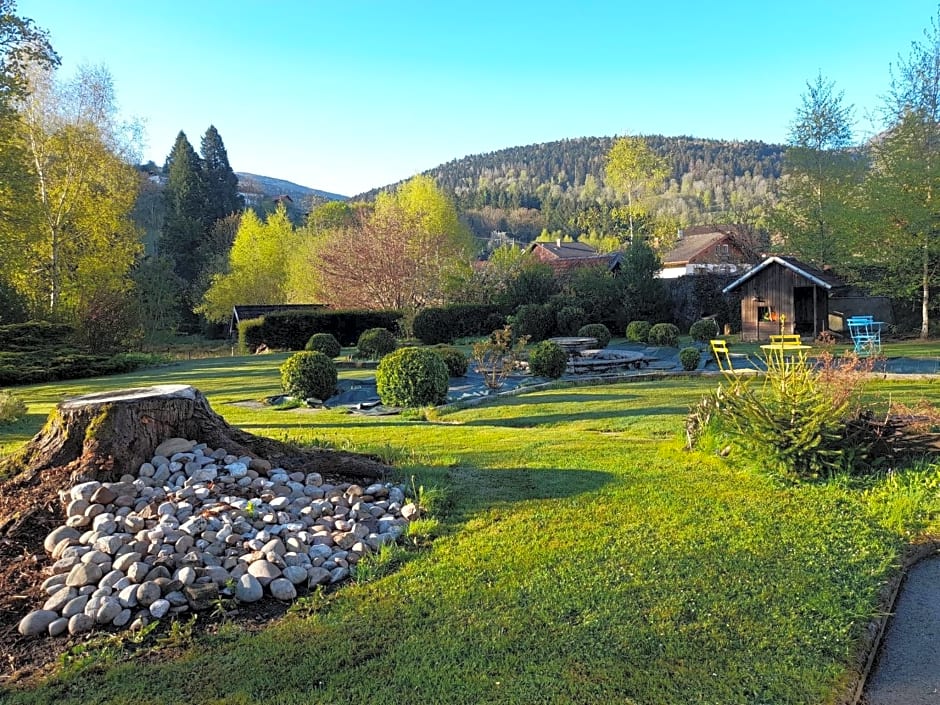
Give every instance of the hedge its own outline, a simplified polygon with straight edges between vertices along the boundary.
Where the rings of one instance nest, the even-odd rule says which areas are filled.
[[[456,304],[443,307],[427,307],[418,312],[413,323],[414,335],[424,343],[430,345],[453,342],[456,338],[483,336],[502,326],[501,309],[498,305],[482,304]],[[494,322],[499,324],[493,326]]]
[[[64,324],[52,323],[45,321],[31,321],[24,323],[4,325],[0,326],[0,351],[34,351],[52,346],[60,346],[69,342],[75,332],[71,326]]]
[[[372,328],[386,328],[394,331],[402,315],[397,311],[335,310],[323,311],[313,310],[299,312],[283,311],[266,315],[262,325],[249,331],[245,342],[250,346],[265,345],[269,348],[295,351],[304,349],[311,336],[316,333],[331,333],[343,346],[354,346],[363,332]]]

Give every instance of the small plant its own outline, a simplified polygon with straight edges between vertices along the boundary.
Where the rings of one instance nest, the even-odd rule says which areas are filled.
[[[436,535],[440,527],[440,522],[435,518],[419,518],[408,523],[405,536],[417,547],[424,545]]]
[[[352,571],[353,578],[358,585],[380,579],[392,573],[396,568],[402,564],[406,552],[396,544],[382,544],[377,552],[363,556],[356,564]]]
[[[468,367],[468,358],[462,351],[454,347],[442,346],[434,347],[434,352],[441,356],[447,368],[450,377],[460,377],[465,375]]]
[[[339,356],[341,351],[341,346],[337,339],[330,333],[317,333],[312,335],[305,346],[305,350],[320,352],[330,358],[335,358]]]
[[[679,359],[683,369],[687,371],[692,371],[698,368],[701,356],[700,349],[693,347],[682,348],[679,354]]]
[[[717,338],[719,334],[719,327],[717,322],[711,318],[707,318],[694,322],[689,329],[689,334],[695,342],[707,343],[711,340]]]
[[[551,379],[558,379],[564,374],[568,359],[567,353],[556,343],[549,341],[543,341],[535,346],[529,353],[529,368],[531,373],[537,376],[547,377]]]
[[[321,352],[312,352],[305,351],[296,353],[286,360],[280,368],[282,388],[292,396],[303,399],[310,398],[325,400],[332,396],[335,392],[338,376],[336,367],[332,360]]]
[[[569,336],[573,336],[583,324],[585,317],[585,313],[583,309],[577,306],[565,306],[556,312],[556,325],[557,329],[561,335]]]
[[[376,384],[378,393],[383,404],[395,406],[412,407],[442,404],[446,402],[449,383],[449,376],[447,368],[441,356],[429,349],[423,348],[406,347],[386,355],[381,361],[376,371]]]
[[[650,328],[648,335],[648,342],[650,345],[664,347],[678,347],[679,330],[675,325],[667,323],[658,323]]]
[[[11,392],[5,391],[0,391],[0,424],[11,424],[16,422],[23,418],[27,413],[27,407],[25,403]]]
[[[525,346],[528,341],[528,336],[522,336],[513,343],[513,330],[511,326],[506,326],[500,330],[494,331],[487,340],[478,342],[473,345],[472,354],[476,371],[481,374],[488,389],[497,390],[501,388],[509,374],[516,368],[518,361],[524,353]]]
[[[432,513],[439,507],[445,496],[444,492],[441,488],[435,487],[426,487],[422,484],[418,486],[416,478],[413,474],[410,479],[410,496],[415,504],[418,508],[421,516],[425,516]]]
[[[632,321],[627,325],[625,334],[627,341],[632,342],[647,343],[651,328],[651,324],[647,321],[640,321]]]
[[[357,344],[358,356],[366,359],[377,360],[382,358],[395,350],[397,343],[395,336],[388,329],[382,328],[372,328],[363,332],[359,337]]]
[[[606,325],[598,323],[583,325],[578,331],[577,335],[581,337],[594,337],[598,342],[598,348],[606,348],[610,343],[612,336]]]

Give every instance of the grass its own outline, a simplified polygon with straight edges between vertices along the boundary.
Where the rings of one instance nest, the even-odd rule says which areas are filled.
[[[740,457],[723,458],[680,449],[685,411],[715,380],[671,380],[539,391],[472,408],[436,410],[432,422],[320,412],[264,412],[228,404],[276,393],[278,355],[188,363],[118,378],[19,388],[38,428],[44,413],[63,396],[124,386],[177,382],[195,384],[229,421],[252,432],[329,446],[380,451],[400,464],[401,479],[433,497],[434,520],[414,533],[422,551],[390,552],[364,568],[359,581],[305,599],[287,617],[255,634],[229,628],[195,637],[178,658],[125,661],[113,649],[30,690],[6,693],[10,703],[177,703],[277,703],[363,701],[391,692],[393,701],[448,703],[816,703],[832,701],[845,683],[866,624],[878,609],[877,593],[896,572],[898,558],[910,538],[940,529],[937,468],[920,467],[858,486],[848,480],[790,487],[776,483]],[[928,383],[879,383],[902,396],[940,398],[940,387]],[[4,429],[0,437],[9,449],[21,440]]]

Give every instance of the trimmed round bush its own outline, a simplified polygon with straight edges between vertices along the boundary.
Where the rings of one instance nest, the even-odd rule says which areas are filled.
[[[447,367],[439,354],[427,348],[404,347],[388,354],[381,360],[376,371],[376,383],[379,396],[383,404],[394,406],[413,407],[442,404],[446,402],[449,378]]]
[[[659,323],[650,328],[647,342],[651,345],[665,347],[678,347],[679,330],[677,326],[667,323]]]
[[[341,350],[341,346],[337,339],[330,333],[316,333],[310,337],[305,347],[306,351],[315,351],[320,352],[330,358],[334,358],[340,355]]]
[[[581,307],[575,306],[566,306],[557,311],[556,316],[556,326],[561,335],[568,336],[573,336],[584,323],[585,317],[585,312]]]
[[[440,355],[446,366],[450,377],[459,377],[465,375],[468,367],[468,358],[462,351],[456,348],[444,346],[434,348],[434,352]]]
[[[699,349],[695,347],[688,347],[682,349],[679,354],[679,360],[684,370],[691,371],[698,368],[701,354]]]
[[[395,336],[388,329],[382,328],[372,328],[363,332],[360,336],[358,340],[357,346],[360,357],[364,357],[370,359],[380,359],[395,350],[397,343]]]
[[[512,325],[513,334],[516,339],[528,335],[532,342],[544,340],[550,333],[555,323],[554,314],[549,306],[540,304],[526,304],[519,307],[513,316]]]
[[[719,327],[717,322],[713,319],[702,319],[692,324],[689,330],[689,334],[693,340],[704,343],[708,343],[712,339],[718,338],[719,332]]]
[[[648,342],[649,333],[651,329],[651,324],[647,321],[632,321],[627,325],[625,335],[628,342],[639,342],[644,343]]]
[[[581,337],[592,337],[598,340],[598,348],[606,348],[610,341],[612,336],[608,328],[603,324],[596,323],[584,325],[578,330],[577,335]]]
[[[528,356],[530,372],[535,375],[555,379],[561,377],[565,370],[568,359],[567,353],[556,343],[549,341],[543,341],[533,347]]]
[[[297,398],[316,398],[325,401],[335,393],[337,380],[337,370],[333,361],[322,352],[312,351],[303,351],[294,354],[284,362],[280,368],[282,388],[290,395]]]

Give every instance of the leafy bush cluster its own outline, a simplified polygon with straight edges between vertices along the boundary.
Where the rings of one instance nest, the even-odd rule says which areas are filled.
[[[707,343],[711,340],[717,338],[719,334],[719,328],[718,323],[713,319],[709,318],[699,320],[692,324],[689,330],[689,334],[695,342]]]
[[[606,325],[598,323],[588,324],[583,326],[577,331],[577,335],[581,337],[594,337],[598,342],[598,348],[606,348],[610,343],[612,336]]]
[[[424,343],[430,345],[452,342],[459,338],[485,335],[504,324],[504,319],[499,306],[486,304],[455,304],[443,307],[430,307],[422,309],[415,317],[413,324],[414,335]]]
[[[262,333],[261,329],[265,321],[264,317],[240,320],[238,324],[238,348],[243,353],[254,352],[263,342]]]
[[[272,349],[289,350],[303,350],[312,335],[316,333],[330,333],[343,345],[351,346],[356,344],[360,335],[367,330],[379,327],[389,329],[395,329],[401,319],[401,313],[396,311],[351,311],[313,310],[306,311],[281,311],[265,316],[261,325],[247,329],[245,343],[250,348],[255,348],[263,344]]]
[[[680,350],[679,357],[680,362],[684,370],[691,371],[697,369],[700,361],[701,353],[699,349],[695,347],[687,347]]]
[[[336,367],[333,361],[323,353],[315,351],[303,351],[293,355],[284,362],[279,369],[281,376],[282,387],[286,393],[294,397],[303,399],[314,398],[321,400],[325,400],[334,395],[338,376]]]
[[[363,332],[359,337],[357,344],[357,356],[364,359],[376,360],[380,359],[395,350],[397,343],[395,336],[388,330],[384,328],[372,328]]]
[[[557,379],[563,375],[568,361],[568,355],[559,345],[551,341],[542,341],[534,346],[529,353],[529,368],[533,375]]]
[[[512,335],[516,338],[528,337],[531,341],[540,341],[550,336],[555,324],[555,317],[551,306],[547,304],[526,304],[519,307],[511,318]]]
[[[10,392],[6,391],[0,391],[0,424],[7,424],[14,423],[24,417],[27,412],[27,408],[24,402]]]
[[[431,405],[437,405],[446,403],[449,380],[448,370],[441,356],[430,349],[424,348],[405,347],[390,353],[383,357],[376,371],[376,382],[378,394],[383,404],[410,408]]]
[[[341,345],[333,335],[329,333],[316,333],[310,337],[305,347],[306,351],[315,351],[320,352],[330,358],[335,358],[339,356],[341,352]]]
[[[556,328],[559,333],[564,336],[573,336],[585,322],[585,312],[581,307],[569,305],[561,308],[556,312],[555,317]]]
[[[450,377],[460,377],[466,374],[468,367],[468,357],[459,349],[447,346],[439,346],[434,348],[435,352],[440,355],[446,366]]]
[[[651,326],[648,321],[639,320],[630,322],[626,328],[625,334],[627,341],[632,342],[647,343]]]
[[[669,323],[659,323],[654,325],[649,329],[647,341],[650,345],[665,347],[677,347],[679,338],[679,330],[677,326]]]

